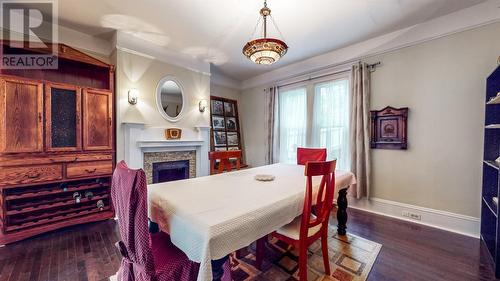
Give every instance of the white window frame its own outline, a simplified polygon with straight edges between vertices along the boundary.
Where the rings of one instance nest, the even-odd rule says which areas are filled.
[[[285,86],[279,86],[279,92],[291,90],[304,87],[306,88],[307,104],[307,113],[306,136],[306,147],[313,147],[313,119],[314,105],[315,85],[331,81],[340,80],[348,80],[349,90],[349,103],[350,105],[351,93],[350,94],[351,88],[352,79],[350,71],[343,71],[339,73],[329,75],[325,75],[318,78],[309,79],[309,80],[296,83],[289,84]],[[280,112],[280,116],[284,113]]]

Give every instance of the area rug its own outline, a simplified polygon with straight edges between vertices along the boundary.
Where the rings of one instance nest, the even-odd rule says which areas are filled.
[[[366,280],[382,246],[381,244],[350,234],[346,236],[338,236],[333,228],[331,228],[328,244],[331,275],[327,277],[324,272],[320,241],[316,241],[309,249],[308,266],[308,281],[334,280],[345,281],[362,281]],[[236,258],[235,255],[231,255],[232,278],[236,281],[248,281],[252,280],[275,281],[287,281],[298,280],[298,253],[297,249],[292,249],[286,244],[273,238],[266,246],[265,255],[261,271],[254,267],[255,259],[255,243],[246,249],[240,259]]]

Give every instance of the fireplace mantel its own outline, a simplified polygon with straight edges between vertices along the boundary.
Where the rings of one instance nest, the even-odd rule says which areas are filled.
[[[143,168],[145,152],[180,151],[196,151],[196,172],[197,176],[204,176],[209,175],[209,163],[208,158],[210,131],[210,126],[199,126],[192,128],[182,128],[182,136],[180,140],[166,140],[164,137],[164,131],[167,127],[155,127],[140,123],[129,123],[125,122],[121,125],[124,126],[125,152],[125,160],[130,167],[138,169]]]
[[[137,142],[137,145],[142,148],[145,147],[169,147],[188,146],[201,146],[205,143],[204,142],[203,140],[143,140]]]

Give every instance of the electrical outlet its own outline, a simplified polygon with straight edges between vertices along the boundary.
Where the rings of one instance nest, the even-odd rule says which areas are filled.
[[[421,220],[421,216],[420,214],[412,213],[408,211],[402,211],[402,216],[405,217],[415,220]]]

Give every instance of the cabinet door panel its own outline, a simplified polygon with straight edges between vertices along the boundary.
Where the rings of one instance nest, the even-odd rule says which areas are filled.
[[[112,94],[108,91],[85,89],[83,96],[83,146],[84,150],[111,150],[112,148],[113,137],[112,112]]]
[[[53,84],[47,84],[45,90],[46,124],[46,145],[48,151],[75,151],[81,149],[81,122],[80,118],[81,98],[81,93],[79,88],[71,85]]]
[[[7,78],[2,78],[0,81],[0,153],[43,152],[43,84],[36,81]]]

